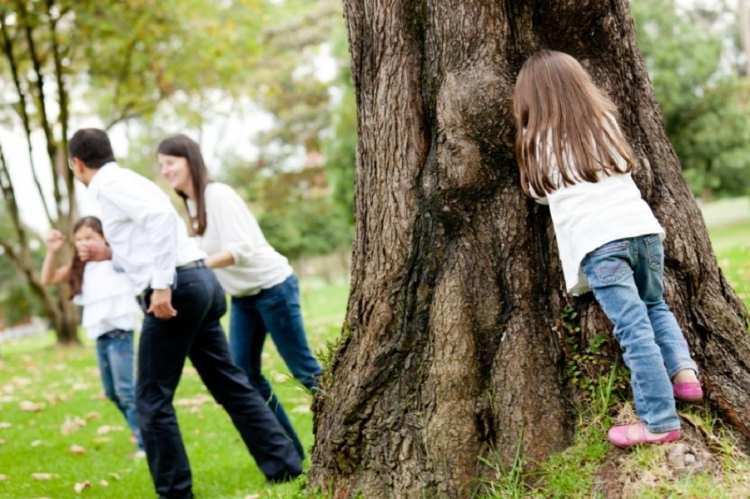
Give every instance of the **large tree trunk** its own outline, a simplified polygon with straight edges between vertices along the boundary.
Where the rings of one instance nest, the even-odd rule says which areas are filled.
[[[573,339],[583,347],[594,334],[612,329],[591,296],[574,300],[566,295],[548,210],[531,202],[521,193],[513,150],[514,129],[510,101],[516,73],[527,56],[541,47],[563,50],[578,57],[620,108],[624,130],[643,165],[635,179],[668,235],[665,245],[667,300],[681,324],[700,367],[710,403],[745,435],[750,435],[750,339],[746,311],[724,279],[716,263],[701,214],[680,173],[679,163],[665,134],[644,65],[634,41],[634,29],[625,0],[527,2],[474,0],[345,0],[358,109],[357,224],[349,304],[342,341],[317,398],[311,483],[343,497],[361,491],[366,496],[464,495],[481,469],[480,458],[489,455],[509,463],[520,445],[527,460],[537,460],[569,445],[575,420],[568,400],[576,398],[575,385],[567,382],[563,373],[571,328],[562,318],[568,305],[577,310],[581,331]],[[614,359],[618,350],[611,339],[607,350]]]

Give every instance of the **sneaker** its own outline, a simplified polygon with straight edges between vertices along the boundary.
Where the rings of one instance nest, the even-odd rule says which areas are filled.
[[[679,429],[668,432],[658,437],[650,437],[647,435],[645,425],[641,422],[633,424],[614,426],[608,431],[608,441],[619,448],[628,448],[635,445],[648,444],[662,444],[672,442],[677,440],[681,437],[681,433]]]

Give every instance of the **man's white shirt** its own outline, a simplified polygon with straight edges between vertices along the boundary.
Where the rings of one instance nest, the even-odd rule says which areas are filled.
[[[171,286],[174,281],[176,267],[204,258],[205,254],[189,236],[184,222],[177,213],[168,196],[154,183],[131,170],[121,168],[113,162],[102,165],[89,183],[88,190],[98,205],[105,236],[111,248],[113,264],[123,270],[132,282],[138,293],[146,288],[163,289]]]

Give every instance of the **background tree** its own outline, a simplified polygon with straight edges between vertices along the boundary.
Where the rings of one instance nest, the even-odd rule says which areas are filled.
[[[68,232],[76,216],[75,180],[66,165],[68,137],[71,133],[71,123],[93,118],[108,129],[133,119],[144,119],[154,114],[160,105],[170,101],[172,109],[187,114],[203,103],[199,97],[218,87],[227,93],[236,88],[238,68],[251,63],[257,37],[252,36],[261,21],[258,10],[266,3],[250,0],[223,2],[197,1],[187,10],[179,0],[156,2],[137,0],[116,2],[57,0],[32,1],[16,0],[0,5],[1,50],[0,83],[13,100],[0,111],[8,127],[19,127],[26,139],[29,166],[48,224]],[[5,209],[13,226],[13,238],[0,240],[4,255],[17,269],[41,304],[60,342],[77,342],[77,315],[64,285],[57,292],[41,287],[28,244],[34,235],[22,221],[17,194],[5,156],[0,164],[0,178]],[[43,136],[46,165],[39,165],[35,155],[35,136]],[[40,176],[40,168],[48,168],[52,193],[46,189]]]
[[[281,3],[273,13],[273,21],[264,26],[259,57],[264,61],[252,76],[254,83],[253,101],[271,118],[270,127],[249,138],[258,150],[256,158],[250,161],[230,155],[225,159],[229,166],[223,174],[225,180],[240,187],[240,192],[256,209],[256,215],[270,243],[286,256],[295,259],[303,256],[324,255],[351,245],[355,130],[354,109],[340,2],[336,0],[306,1],[293,0]],[[321,74],[321,62],[335,70],[337,75]]]
[[[675,0],[637,0],[632,3],[637,30],[637,40],[646,62],[656,98],[662,112],[666,131],[682,164],[686,180],[695,194],[704,197],[746,195],[750,190],[750,83],[744,75],[743,52],[739,37],[735,40],[735,32],[741,25],[742,17],[719,2],[680,7]],[[743,12],[741,4],[738,12]]]
[[[350,296],[341,342],[315,401],[315,445],[310,483],[338,496],[464,496],[481,471],[480,458],[492,455],[509,464],[519,451],[532,463],[569,444],[574,424],[573,404],[581,389],[566,379],[564,367],[573,344],[580,352],[611,327],[590,295],[573,300],[565,293],[548,209],[537,206],[521,193],[513,150],[514,126],[509,103],[516,73],[527,56],[541,47],[563,50],[578,57],[620,108],[623,128],[642,166],[635,180],[666,231],[666,295],[700,365],[709,403],[743,434],[750,437],[750,338],[746,311],[719,271],[698,207],[680,173],[678,160],[668,139],[637,45],[627,1],[486,2],[475,0],[436,2],[348,0],[344,1],[358,113],[356,221]],[[614,362],[618,348],[610,338],[605,350]]]

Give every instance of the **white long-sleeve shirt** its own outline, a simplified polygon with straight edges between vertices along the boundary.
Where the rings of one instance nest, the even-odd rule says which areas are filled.
[[[205,201],[207,216],[207,224],[203,235],[195,238],[203,251],[210,255],[229,250],[236,263],[228,267],[214,269],[221,286],[232,296],[249,296],[281,283],[291,275],[293,271],[286,258],[277,252],[266,240],[255,218],[239,195],[228,185],[217,182],[210,182],[205,189]],[[192,200],[188,200],[188,208],[194,217],[196,213],[196,205]]]
[[[205,255],[189,237],[183,220],[179,217],[168,196],[154,183],[131,170],[121,168],[114,163],[108,163],[100,167],[87,188],[98,204],[105,236],[111,248],[113,264],[123,269],[133,284],[137,294],[149,286],[155,289],[165,289],[173,284],[176,267],[205,257]]]
[[[554,155],[549,153],[550,174],[553,184],[562,186],[543,197],[531,190],[531,194],[538,202],[549,205],[567,290],[574,295],[580,295],[590,290],[590,285],[581,268],[581,262],[588,253],[611,241],[656,233],[664,240],[665,232],[644,200],[630,173],[616,173],[610,176],[600,173],[598,182],[579,181],[571,186],[564,186]],[[622,171],[625,165],[625,160],[614,153],[618,166]],[[570,159],[570,154],[566,152],[563,159]]]

